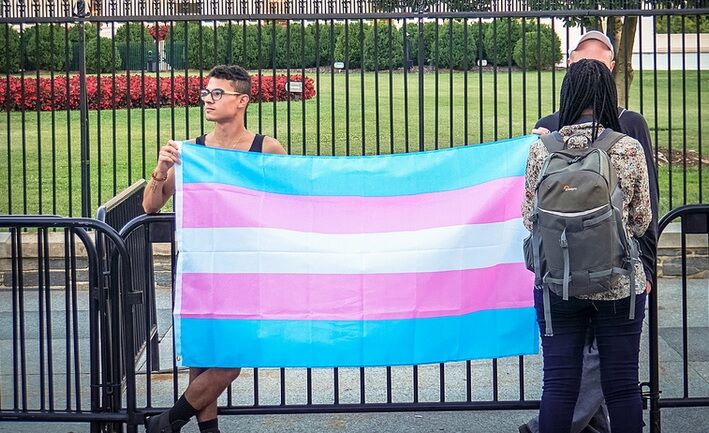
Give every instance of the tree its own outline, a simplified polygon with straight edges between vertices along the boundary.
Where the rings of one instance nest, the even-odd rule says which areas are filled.
[[[567,26],[576,26],[580,25],[588,29],[593,29],[605,32],[612,42],[615,48],[615,59],[616,65],[613,72],[618,93],[618,100],[623,105],[627,99],[627,91],[633,83],[634,71],[632,67],[632,52],[635,40],[638,21],[638,16],[623,16],[615,15],[604,17],[573,17],[565,19]],[[554,0],[529,0],[530,9],[547,11],[556,10],[594,10],[598,9],[615,10],[636,10],[641,8],[644,2],[655,9],[675,9],[698,8],[704,0]]]

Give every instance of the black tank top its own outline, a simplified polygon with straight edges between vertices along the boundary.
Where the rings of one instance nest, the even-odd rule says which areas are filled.
[[[255,152],[262,153],[263,149],[264,136],[260,134],[255,134],[252,144],[248,151],[251,152]],[[196,138],[195,142],[197,145],[201,145],[206,146],[205,140],[206,134],[200,136]]]

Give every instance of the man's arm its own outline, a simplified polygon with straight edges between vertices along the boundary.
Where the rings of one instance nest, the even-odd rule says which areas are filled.
[[[626,110],[619,119],[624,133],[637,140],[641,144],[644,153],[648,176],[650,204],[652,212],[652,219],[644,235],[638,238],[640,245],[642,254],[641,258],[646,276],[647,280],[651,282],[656,266],[656,252],[658,233],[658,198],[659,194],[657,174],[656,168],[654,162],[652,142],[649,129],[647,123],[641,114],[632,111]]]
[[[143,203],[142,202],[145,213],[151,213],[158,212],[175,192],[175,187],[174,164],[180,164],[179,156],[178,143],[171,140],[161,148],[159,155],[158,163],[144,192]]]

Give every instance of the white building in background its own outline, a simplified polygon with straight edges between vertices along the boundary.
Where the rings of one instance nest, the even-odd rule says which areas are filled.
[[[698,38],[697,33],[681,34],[654,34],[653,17],[641,17],[638,21],[638,27],[634,41],[632,63],[635,70],[646,69],[669,70],[681,70],[685,68],[689,70],[696,70],[699,65],[702,70],[709,70],[709,33],[700,33]],[[554,19],[554,29],[560,38],[563,56],[560,66],[566,65],[568,52],[567,47],[573,48],[573,44],[580,38],[582,31],[580,27],[571,27],[567,30],[562,20]],[[542,23],[551,25],[552,19],[541,20]]]

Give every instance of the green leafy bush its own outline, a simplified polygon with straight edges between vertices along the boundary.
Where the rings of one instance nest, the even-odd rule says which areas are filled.
[[[388,69],[391,62],[392,69],[402,66],[403,52],[403,33],[393,28],[390,36],[388,25],[383,26],[378,24],[375,31],[374,25],[366,31],[364,42],[364,51],[365,53],[364,66],[367,71]]]
[[[255,25],[248,25],[244,26],[239,24],[240,25],[222,26],[217,27],[218,43],[217,52],[218,54],[216,63],[232,63],[240,65],[247,69],[254,70],[260,68],[267,69],[272,67],[272,48],[273,28],[269,25],[262,26],[259,34],[259,27]]]
[[[506,66],[511,64],[512,60],[512,52],[517,42],[521,38],[522,30],[522,26],[519,20],[504,19],[500,19],[486,26],[484,37],[484,43],[486,58],[490,64],[501,66]]]
[[[140,23],[126,23],[117,28],[114,35],[115,42],[125,42],[129,40],[129,43],[138,45],[142,40],[151,45],[154,41],[150,35],[147,27]]]
[[[371,30],[371,25],[365,24],[353,23],[344,28],[338,36],[335,47],[335,62],[341,61],[345,63],[345,67],[351,69],[361,68],[364,62],[362,50],[363,50],[363,42],[367,32]]]
[[[26,64],[25,69],[30,70],[63,70],[66,63],[66,48],[71,54],[71,41],[68,48],[65,39],[65,32],[64,27],[56,25],[44,24],[40,24],[32,27],[25,28],[23,38],[26,45],[25,53],[26,57]]]
[[[534,69],[539,70],[552,68],[557,63],[562,60],[561,42],[557,34],[548,26],[542,26],[539,31],[533,30],[526,32],[523,38],[520,38],[514,48],[513,57],[516,65],[525,69]]]
[[[20,34],[10,26],[5,24],[0,26],[0,72],[5,73],[9,72],[12,73],[19,71],[20,61]]]
[[[296,69],[303,67],[312,67],[315,63],[315,38],[313,34],[312,26],[303,26],[300,24],[297,23],[286,26],[278,27],[276,38],[276,66],[279,70],[287,68]]]
[[[172,41],[176,42],[180,42],[184,44],[184,55],[186,59],[187,67],[191,69],[209,69],[218,63],[219,44],[219,40],[214,38],[214,28],[197,22],[184,22],[182,23],[175,23],[168,33],[165,43],[166,49]],[[152,43],[155,42],[149,37]]]
[[[467,23],[467,37],[466,34],[466,25],[461,21],[448,21],[440,27],[439,31],[438,60],[438,66],[443,68],[464,69],[465,67],[472,68],[478,59],[484,58],[485,54],[483,40],[485,32],[486,24],[472,23]],[[432,64],[435,64],[436,55],[435,40],[429,51],[431,52]]]
[[[108,72],[118,70],[122,67],[122,62],[120,53],[117,48],[116,51],[112,56],[112,41],[108,38],[92,38],[86,45],[86,64],[87,72],[91,73]]]

